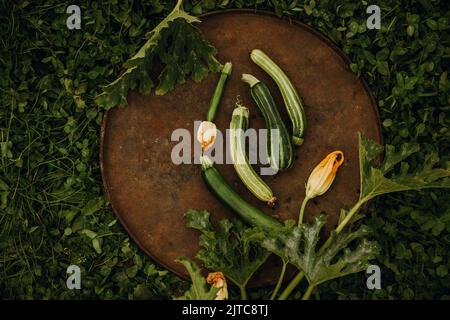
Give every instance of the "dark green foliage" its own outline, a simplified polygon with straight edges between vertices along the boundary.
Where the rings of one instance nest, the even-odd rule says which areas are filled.
[[[233,224],[228,220],[221,220],[217,229],[212,226],[209,219],[210,215],[208,211],[196,211],[191,209],[186,213],[187,226],[201,231],[201,234],[199,243],[201,248],[196,257],[203,262],[205,267],[213,271],[222,271],[226,277],[235,283],[238,287],[245,287],[252,276],[266,260],[270,254],[267,251],[247,240],[245,235],[247,228],[240,220],[235,220]]]
[[[135,55],[124,63],[125,70],[116,80],[104,87],[104,91],[96,100],[99,105],[107,109],[118,106],[126,106],[128,91],[136,89],[143,94],[148,94],[155,85],[152,79],[154,72],[158,67],[158,63],[162,65],[162,69],[158,77],[158,83],[155,90],[156,95],[163,95],[172,90],[174,86],[185,82],[187,75],[197,82],[204,79],[210,71],[220,71],[220,63],[215,59],[216,49],[203,39],[198,29],[192,25],[201,21],[199,19],[186,13],[182,7],[182,0],[179,0],[171,13],[151,31],[146,34],[148,39]]]
[[[416,144],[406,143],[402,144],[397,151],[393,145],[386,145],[384,155],[384,159],[379,167],[373,165],[373,163],[383,150],[381,146],[367,139],[360,135],[359,140],[359,159],[361,184],[360,199],[365,199],[369,200],[381,195],[397,192],[413,190],[420,190],[430,188],[450,188],[450,166],[443,168],[435,168],[434,166],[439,162],[439,158],[436,153],[427,154],[424,158],[422,163],[416,167],[414,171],[410,173],[410,166],[407,161],[410,156],[420,151],[420,147]],[[392,174],[396,166],[400,168]]]
[[[146,41],[145,37],[172,9],[174,1],[101,0],[82,3],[82,29],[70,31],[65,26],[67,2],[42,0],[38,1],[0,1],[0,297],[5,298],[103,298],[170,298],[181,283],[176,277],[158,268],[128,240],[103,197],[98,165],[98,133],[103,110],[94,100],[101,92],[102,87],[115,80],[122,70],[124,64]],[[445,167],[450,160],[450,95],[449,2],[445,0],[417,1],[384,0],[374,2],[381,7],[382,30],[366,30],[367,1],[333,0],[316,1],[272,0],[192,0],[185,3],[185,10],[195,15],[222,8],[239,7],[265,9],[303,21],[325,34],[344,50],[352,61],[350,68],[366,80],[378,103],[386,143],[399,147],[404,143],[415,143],[421,148],[407,159],[411,170],[424,163],[426,154],[437,154],[439,167]],[[432,299],[449,298],[450,238],[450,196],[448,190],[435,190],[392,194],[371,202],[367,223],[374,231],[372,237],[382,246],[378,262],[382,271],[382,290],[370,291],[365,288],[366,276],[362,273],[327,282],[318,288],[320,298],[421,298]],[[82,267],[83,287],[81,291],[68,291],[65,286],[65,269],[72,262]],[[260,291],[249,294],[260,296]]]
[[[247,233],[249,237],[260,244],[269,251],[279,256],[282,260],[295,266],[299,270],[304,272],[309,283],[315,286],[327,281],[345,276],[365,270],[370,265],[369,261],[375,258],[379,252],[379,246],[375,242],[365,239],[369,233],[367,226],[362,226],[358,229],[354,231],[347,230],[339,235],[332,235],[333,241],[328,248],[321,250],[319,245],[320,237],[320,232],[325,224],[326,220],[326,215],[320,215],[314,219],[312,223],[297,226],[294,221],[288,221],[285,226],[277,230],[266,232],[256,229],[251,230]]]

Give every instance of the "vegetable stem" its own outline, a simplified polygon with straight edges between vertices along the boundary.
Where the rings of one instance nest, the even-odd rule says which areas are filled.
[[[272,293],[270,297],[270,300],[274,300],[274,299],[278,293],[279,290],[283,281],[286,269],[288,263],[286,261],[282,260],[283,263],[279,278],[275,288]]]
[[[306,205],[310,199],[311,198],[309,198],[305,196],[305,197],[302,203],[299,215],[298,224],[299,227],[303,222],[304,213]]]
[[[309,300],[310,296],[311,296],[312,292],[315,287],[314,285],[310,284],[308,287],[301,300]]]
[[[247,83],[251,87],[252,87],[261,81],[257,79],[257,78],[250,74],[242,74],[242,78],[241,79],[242,81]]]
[[[228,77],[231,74],[232,70],[232,62],[228,62],[223,66],[219,80],[216,86],[215,90],[211,99],[209,108],[207,114],[207,121],[213,122],[214,119],[216,115],[218,107],[220,103],[223,93],[225,84]]]

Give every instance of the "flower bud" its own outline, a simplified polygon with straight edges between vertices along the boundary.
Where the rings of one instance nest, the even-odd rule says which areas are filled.
[[[222,272],[212,272],[214,273],[209,273],[206,280],[208,284],[212,284],[214,287],[219,289],[219,291],[217,292],[215,300],[227,300],[228,298],[227,282]]]
[[[342,151],[334,151],[325,157],[314,169],[311,173],[308,179],[306,187],[306,197],[311,199],[324,194],[328,190],[332,184],[335,178],[338,169],[344,161],[344,155]]]
[[[209,121],[203,121],[200,125],[197,132],[197,139],[200,144],[201,144],[202,150],[203,151],[205,151],[211,147],[214,143],[216,139],[217,133],[216,125],[213,123]]]

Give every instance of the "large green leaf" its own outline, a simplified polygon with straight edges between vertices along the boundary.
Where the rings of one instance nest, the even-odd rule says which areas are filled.
[[[439,159],[436,154],[431,154],[426,157],[424,163],[412,172],[409,172],[409,164],[404,160],[420,150],[419,145],[411,143],[402,144],[398,150],[389,145],[386,146],[384,159],[381,164],[377,166],[375,162],[383,150],[382,147],[360,134],[359,139],[360,172],[361,186],[361,190],[360,199],[369,200],[377,196],[388,193],[429,188],[450,188],[450,169],[434,168]],[[398,172],[393,170],[396,165],[400,166]]]
[[[192,24],[200,21],[199,19],[186,13],[182,8],[182,1],[179,0],[172,12],[159,24],[151,31],[147,35],[148,40],[133,57],[126,61],[124,65],[125,71],[115,81],[104,87],[104,92],[97,97],[97,103],[107,109],[117,106],[126,106],[128,92],[137,88],[141,94],[148,94],[155,85],[151,77],[155,64],[162,64],[162,69],[159,74],[157,87],[155,91],[156,95],[163,95],[172,90],[176,85],[184,82],[189,75],[196,82],[202,81],[210,71],[216,72],[220,70],[220,63],[215,59],[216,49],[203,39],[199,29]]]
[[[184,295],[177,298],[179,300],[214,300],[219,289],[212,286],[208,286],[204,277],[202,276],[200,268],[193,262],[186,258],[182,257],[176,261],[183,264],[187,270],[191,278],[192,283],[190,288],[184,294]]]
[[[201,211],[189,210],[186,215],[187,222],[187,226],[202,231],[199,242],[201,248],[196,257],[202,261],[207,268],[216,271],[222,271],[226,277],[240,287],[244,287],[252,276],[266,260],[270,253],[256,244],[249,241],[245,235],[247,229],[241,221],[237,220],[233,223],[225,219],[220,221],[217,230],[215,230],[209,220],[210,214],[206,211]]]
[[[287,222],[284,227],[270,232],[254,229],[246,235],[249,239],[258,242],[269,251],[281,257],[283,260],[292,264],[305,273],[309,283],[313,285],[317,285],[326,281],[336,278],[341,277],[367,269],[370,260],[376,257],[379,251],[377,243],[366,239],[369,232],[366,226],[361,226],[357,231],[347,231],[338,235],[332,234],[332,244],[323,250],[318,248],[318,243],[320,239],[320,233],[326,221],[326,215],[320,215],[310,224],[304,224],[300,226],[296,226],[292,221]]]

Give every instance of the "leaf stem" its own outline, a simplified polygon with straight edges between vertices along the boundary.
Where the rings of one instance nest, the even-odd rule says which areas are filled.
[[[360,207],[370,199],[369,197],[364,197],[357,202],[348,213],[344,219],[338,226],[336,229],[336,233],[339,234],[345,227],[352,218],[356,212],[360,209]]]
[[[307,289],[301,300],[309,300],[310,296],[311,296],[312,292],[315,287],[314,285],[310,284]]]
[[[283,291],[281,295],[279,296],[278,300],[286,300],[291,293],[297,286],[303,278],[304,276],[304,272],[302,271],[300,271],[291,281],[288,285]]]
[[[357,202],[348,213],[342,222],[340,223],[336,229],[336,234],[338,234],[342,231],[352,218],[358,211],[363,204],[370,200],[370,197],[364,197]],[[281,294],[278,300],[286,300],[287,298],[297,286],[304,277],[304,272],[300,271],[291,281]],[[332,243],[333,239],[329,237],[319,250],[319,253],[323,253],[324,250]]]
[[[288,263],[284,260],[282,260],[282,264],[283,263],[279,278],[275,288],[272,293],[270,297],[270,300],[274,300],[276,296],[277,295],[283,281],[286,269]]]
[[[172,12],[179,11],[181,6],[182,6],[183,0],[178,0],[177,3],[172,11]]]
[[[248,296],[247,298],[247,294],[245,286],[241,285],[239,285],[240,292],[241,296],[241,300],[247,300]]]
[[[303,222],[304,213],[306,205],[310,199],[310,198],[305,196],[305,197],[302,203],[301,208],[299,213],[298,226],[300,226]]]

